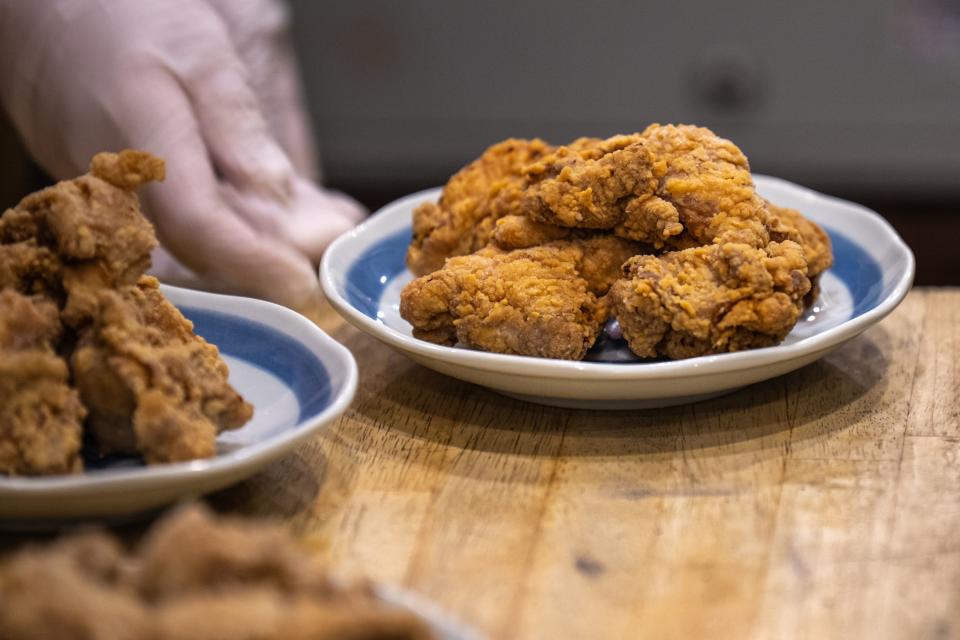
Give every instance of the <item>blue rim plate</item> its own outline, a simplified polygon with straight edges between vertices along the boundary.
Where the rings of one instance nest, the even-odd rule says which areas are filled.
[[[89,462],[85,473],[42,477],[0,477],[0,518],[20,520],[61,519],[127,515],[161,506],[188,495],[201,495],[245,479],[302,443],[345,411],[354,396],[357,384],[357,366],[350,352],[304,317],[284,307],[258,300],[162,286],[163,293],[192,321],[196,332],[218,347],[230,369],[230,382],[255,408],[254,418],[240,429],[221,433],[217,440],[218,454],[213,458],[182,463],[147,466],[132,459],[115,459],[104,462]]]
[[[441,190],[433,189],[409,195],[383,208],[362,225],[342,236],[326,251],[321,264],[321,282],[331,303],[352,324],[431,369],[523,399],[560,406],[591,408],[642,408],[680,404],[718,395],[795,369],[812,362],[882,319],[902,301],[912,284],[915,266],[912,252],[883,217],[860,205],[828,196],[777,178],[754,176],[758,192],[780,205],[796,208],[826,228],[833,242],[835,265],[822,277],[820,299],[780,346],[673,361],[640,361],[620,346],[595,351],[584,361],[576,362],[497,354],[433,344],[413,338],[408,324],[399,317],[399,291],[413,277],[405,268],[404,257],[410,234],[412,210],[422,202],[436,200]]]

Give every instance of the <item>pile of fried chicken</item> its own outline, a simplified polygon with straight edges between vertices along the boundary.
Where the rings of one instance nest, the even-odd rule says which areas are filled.
[[[417,338],[444,345],[461,345],[491,352],[574,360],[582,359],[613,318],[632,352],[641,358],[681,358],[774,345],[782,341],[816,297],[818,277],[833,263],[830,242],[824,230],[794,210],[780,207],[757,195],[746,156],[733,143],[702,127],[653,124],[643,132],[604,139],[584,138],[556,148],[542,141],[513,139],[496,144],[450,179],[437,203],[424,203],[413,212],[413,239],[407,254],[407,266],[418,277],[402,291],[400,311]]]
[[[140,454],[149,463],[182,461],[214,455],[217,432],[239,427],[251,418],[253,410],[227,382],[228,371],[216,348],[194,334],[191,323],[162,296],[155,278],[144,275],[157,242],[152,226],[141,213],[135,188],[164,176],[164,161],[142,152],[126,151],[95,155],[89,173],[30,195],[0,216],[0,474],[51,474],[77,472],[83,468],[81,449],[87,439],[102,454]]]
[[[437,637],[427,624],[408,610],[384,603],[369,584],[337,585],[324,570],[279,527],[227,518],[218,518],[199,506],[186,506],[156,523],[135,550],[128,552],[114,536],[98,531],[75,534],[50,544],[23,548],[0,562],[0,637],[9,640],[154,640],[283,639],[426,640]]]

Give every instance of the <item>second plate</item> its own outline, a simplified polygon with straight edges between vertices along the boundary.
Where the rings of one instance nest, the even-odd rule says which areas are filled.
[[[821,357],[883,318],[900,303],[910,288],[914,273],[914,258],[909,248],[882,217],[861,205],[827,196],[774,177],[754,176],[759,193],[780,205],[797,209],[827,229],[833,243],[835,265],[821,277],[821,297],[780,346],[673,361],[645,361],[636,359],[625,347],[591,353],[588,360],[577,362],[490,353],[458,347],[441,346],[413,338],[410,325],[398,315],[400,291],[413,277],[403,262],[411,236],[412,211],[421,203],[438,199],[440,188],[416,193],[387,205],[360,226],[336,240],[325,253],[321,265],[321,282],[332,304],[350,323],[433,370],[522,399],[562,407],[605,409],[662,407],[705,399],[792,371]]]

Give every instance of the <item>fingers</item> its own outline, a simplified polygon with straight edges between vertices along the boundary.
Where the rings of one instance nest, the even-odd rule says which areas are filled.
[[[307,180],[298,177],[295,181],[294,196],[287,206],[287,215],[279,216],[275,210],[278,205],[274,201],[252,197],[238,192],[229,185],[222,185],[223,198],[233,208],[260,228],[296,248],[314,264],[318,264],[323,251],[334,239],[354,226],[365,214],[363,207],[347,196],[336,192],[321,190]]]
[[[258,99],[249,85],[249,74],[232,43],[224,22],[210,9],[210,21],[202,35],[182,44],[193,49],[190,55],[171,58],[170,63],[189,98],[204,142],[216,172],[240,190],[285,202],[291,197],[295,170],[286,154],[274,138],[262,114]]]
[[[248,70],[250,86],[257,98],[269,128],[278,141],[299,174],[316,181],[320,179],[318,160],[314,142],[314,135],[307,112],[300,79],[300,72],[289,36],[289,16],[285,3],[276,0],[206,0],[220,16],[226,25],[240,58]]]
[[[297,308],[313,305],[319,296],[319,286],[310,260],[283,242],[257,231],[237,214],[223,199],[200,129],[189,102],[175,78],[165,73],[157,73],[157,78],[149,78],[150,94],[132,93],[123,99],[117,118],[123,123],[130,143],[164,158],[167,162],[167,178],[165,182],[148,186],[145,191],[146,205],[162,243],[181,263],[218,288],[238,290]]]

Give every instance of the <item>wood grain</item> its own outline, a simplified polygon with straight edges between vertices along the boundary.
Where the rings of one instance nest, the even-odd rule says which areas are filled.
[[[960,407],[960,289],[915,290],[893,315],[823,360],[794,373],[707,403],[653,411],[596,412],[563,410],[522,403],[428,371],[344,324],[328,310],[318,321],[355,353],[361,371],[359,397],[345,416],[314,441],[260,475],[211,499],[216,508],[281,519],[342,575],[365,575],[421,592],[469,624],[495,638],[960,638]]]

